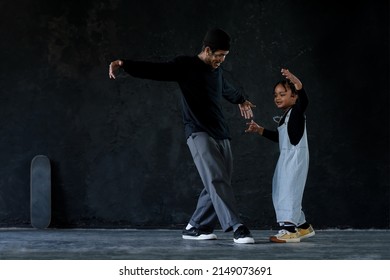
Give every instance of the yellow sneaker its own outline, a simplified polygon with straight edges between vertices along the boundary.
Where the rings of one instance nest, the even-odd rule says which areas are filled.
[[[310,227],[306,229],[301,228],[297,228],[297,231],[299,235],[300,239],[303,239],[311,237],[315,235],[315,232],[311,224]]]
[[[299,233],[297,232],[293,233],[288,231],[284,229],[282,229],[275,235],[270,237],[270,242],[281,243],[288,243],[292,242],[296,243],[301,241],[300,240]]]

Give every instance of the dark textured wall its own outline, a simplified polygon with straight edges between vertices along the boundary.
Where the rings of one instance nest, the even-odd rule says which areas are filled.
[[[204,34],[209,27],[220,26],[233,36],[233,47],[223,67],[232,83],[243,88],[257,108],[255,120],[270,128],[275,127],[272,117],[280,113],[273,107],[272,86],[280,78],[279,71],[282,66],[288,68],[303,80],[310,100],[307,116],[307,124],[311,158],[309,175],[303,204],[308,220],[318,228],[348,227],[359,228],[389,228],[390,203],[389,187],[389,1],[356,1],[348,7],[340,7],[336,1],[236,1],[232,0],[214,1],[145,0],[141,1],[108,0],[80,1],[17,0],[0,2],[0,227],[29,225],[29,170],[31,158],[39,153],[51,157],[53,172],[53,227],[180,227],[187,222],[194,209],[201,185],[184,138],[179,97],[180,92],[176,84],[136,79],[121,73],[116,81],[108,80],[108,65],[111,60],[122,57],[161,61],[183,54],[198,54]],[[234,186],[243,220],[253,228],[269,228],[276,225],[271,199],[271,181],[278,154],[278,145],[259,137],[243,133],[246,121],[240,118],[237,106],[225,102],[224,106],[233,136],[232,144],[235,160]]]

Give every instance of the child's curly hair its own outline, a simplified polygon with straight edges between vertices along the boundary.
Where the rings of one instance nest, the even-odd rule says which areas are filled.
[[[292,95],[293,96],[298,93],[297,92],[295,86],[290,80],[286,79],[287,80],[282,80],[276,83],[273,89],[273,93],[275,92],[275,88],[279,85],[281,85],[285,88],[286,92],[288,89],[291,89]]]

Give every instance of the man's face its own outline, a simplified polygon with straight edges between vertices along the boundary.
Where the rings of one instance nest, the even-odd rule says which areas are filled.
[[[225,58],[229,52],[230,51],[218,50],[214,52],[213,53],[209,47],[206,47],[205,52],[206,50],[207,55],[205,63],[209,65],[214,69],[217,69],[225,59]]]

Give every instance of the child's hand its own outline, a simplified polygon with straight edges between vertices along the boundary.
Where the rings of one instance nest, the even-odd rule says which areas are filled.
[[[245,132],[258,133],[262,135],[264,130],[264,128],[260,126],[255,122],[252,119],[250,123],[247,123],[248,127],[245,131]]]
[[[290,80],[294,85],[296,90],[301,90],[303,86],[302,85],[301,81],[295,76],[287,69],[283,69],[282,67],[281,71],[282,75],[286,78]]]

